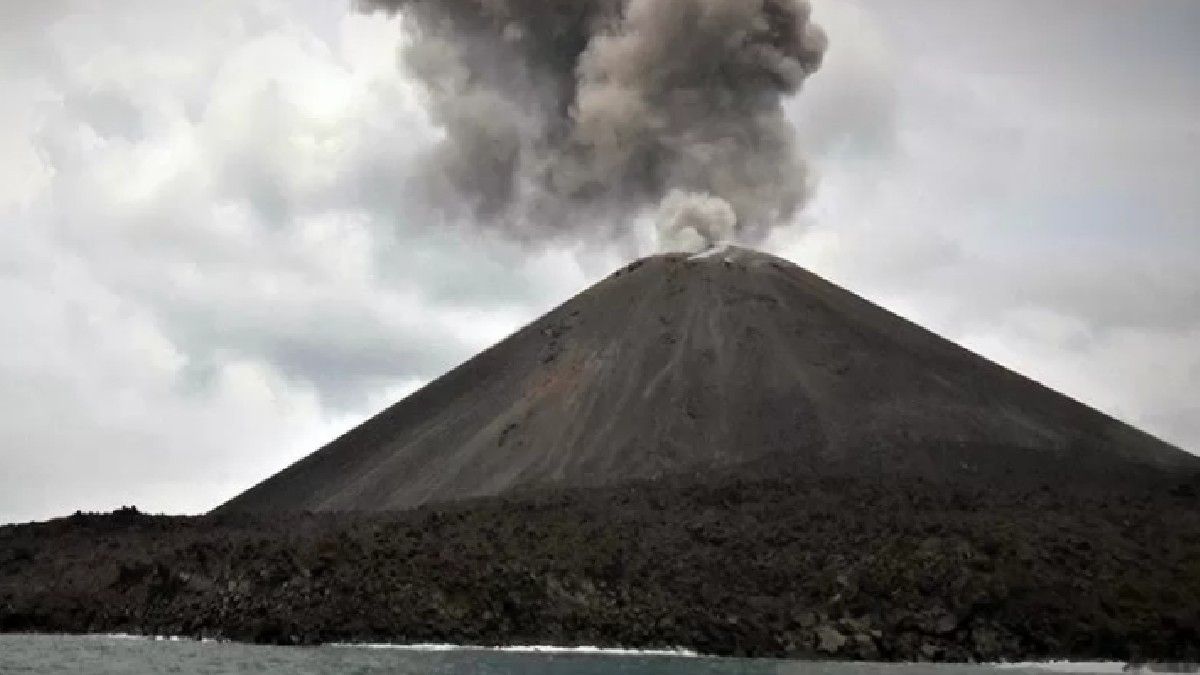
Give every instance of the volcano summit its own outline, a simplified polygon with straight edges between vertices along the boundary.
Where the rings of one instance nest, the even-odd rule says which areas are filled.
[[[861,477],[907,475],[954,481],[958,477],[1033,485],[1064,480],[1113,487],[1200,465],[1197,458],[967,351],[784,260],[732,246],[696,256],[662,255],[634,262],[376,417],[221,507],[218,512],[391,510],[533,488],[588,487],[719,471],[735,474],[846,473]]]

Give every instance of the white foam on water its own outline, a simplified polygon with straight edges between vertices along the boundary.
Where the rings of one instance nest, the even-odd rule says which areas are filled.
[[[525,645],[492,647],[486,646],[443,644],[400,644],[378,643],[329,643],[327,647],[343,648],[384,649],[388,650],[445,652],[452,651],[475,651],[550,654],[583,654],[613,656],[657,656],[694,658],[700,656],[697,652],[683,648],[665,649],[646,649],[608,648],[588,646]]]
[[[1050,661],[1046,662],[1009,662],[988,664],[999,669],[1031,669],[1040,670],[1051,673],[1085,673],[1089,674],[1104,673],[1113,673],[1136,672],[1135,667],[1123,662],[1084,662],[1062,661]]]
[[[122,633],[108,633],[104,634],[86,634],[82,636],[88,638],[140,641],[173,642],[225,643],[230,641],[213,638],[202,638],[198,639],[188,636],[143,635]]]
[[[404,644],[396,643],[326,643],[318,646],[334,648],[352,648],[409,651],[443,652],[456,651],[480,651],[522,653],[620,655],[621,656],[648,656],[699,657],[700,653],[684,648],[650,649],[614,648],[590,646],[521,645],[509,646],[492,646],[431,643]],[[154,636],[120,633],[88,634],[83,636],[88,638],[142,641],[225,643],[229,641],[210,638],[197,639],[187,636]]]
[[[652,649],[612,648],[589,646],[524,645],[506,646],[461,645],[440,643],[397,644],[388,643],[328,643],[319,646],[327,648],[389,650],[419,652],[502,652],[506,653],[657,657],[698,658],[703,656],[696,651],[684,648]],[[1080,674],[1094,674],[1141,673],[1148,672],[1146,668],[1138,665],[1112,661],[1025,661],[1021,662],[996,662],[978,665],[999,670],[1039,670],[1049,673]],[[195,638],[184,636],[152,636],[122,633],[105,634],[87,634],[82,637],[103,639],[168,642],[196,642]],[[840,662],[874,666],[885,665],[907,665],[901,663],[861,662]],[[199,643],[226,643],[230,641],[204,637]]]

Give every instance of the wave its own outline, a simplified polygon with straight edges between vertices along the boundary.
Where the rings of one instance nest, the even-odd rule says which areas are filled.
[[[698,652],[684,648],[650,649],[615,648],[591,646],[522,645],[512,646],[496,646],[437,644],[346,643],[329,643],[326,647],[341,648],[356,648],[410,651],[479,651],[521,653],[567,654],[583,654],[617,656],[645,656],[668,657],[697,658],[701,656]]]

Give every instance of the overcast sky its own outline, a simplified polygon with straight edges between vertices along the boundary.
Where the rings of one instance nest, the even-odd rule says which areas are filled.
[[[125,0],[115,3],[50,1],[0,3],[0,430],[0,523],[135,504],[147,511],[203,512],[305,454],[585,287],[637,252],[636,244],[535,249],[435,221],[396,188],[440,132],[429,123],[419,90],[398,66],[396,51],[404,33],[394,19],[350,14],[343,0]],[[817,3],[816,16],[831,38],[826,65],[788,106],[819,180],[813,202],[798,222],[766,243],[769,249],[1019,371],[1195,452],[1200,450],[1200,3],[1190,0],[1143,2],[837,0]]]

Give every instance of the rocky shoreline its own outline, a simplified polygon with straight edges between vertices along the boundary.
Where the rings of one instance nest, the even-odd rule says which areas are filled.
[[[659,649],[681,647],[712,655],[910,661],[995,661],[1045,658],[1196,661],[1200,658],[1200,501],[1194,480],[1166,489],[1115,494],[1055,489],[1008,490],[979,485],[807,476],[649,484],[476,500],[391,514],[169,517],[143,515],[132,509],[0,528],[0,631],[174,635],[274,644],[366,643],[547,644]]]

